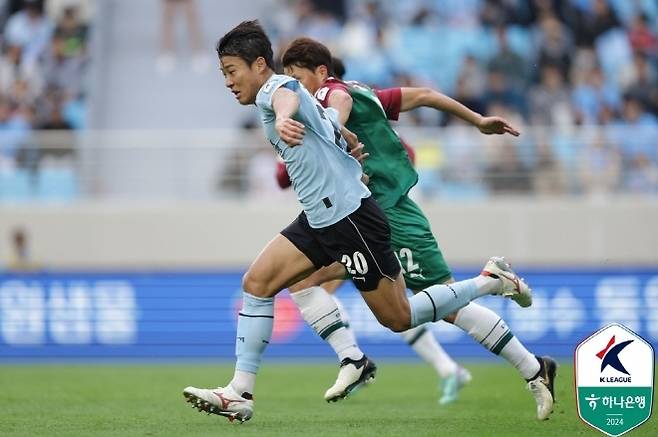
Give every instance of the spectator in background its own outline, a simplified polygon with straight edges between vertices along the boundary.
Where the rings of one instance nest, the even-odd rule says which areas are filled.
[[[41,65],[43,70],[45,86],[52,87],[63,90],[67,96],[73,96],[77,95],[81,92],[82,86],[84,63],[83,57],[77,56],[68,56],[66,41],[65,37],[56,34],[51,40],[50,49],[43,57]]]
[[[567,117],[572,119],[570,96],[561,72],[558,67],[548,64],[541,67],[541,81],[539,85],[530,91],[530,122],[535,125],[546,126],[564,122],[564,118],[560,118],[561,115],[568,114]]]
[[[23,228],[17,227],[12,230],[10,235],[11,243],[11,248],[9,261],[7,266],[7,270],[16,272],[37,270],[39,267],[32,259],[30,254],[29,239],[29,234]]]
[[[525,60],[517,53],[513,50],[509,43],[507,36],[507,27],[503,26],[498,26],[495,31],[498,48],[497,52],[490,61],[488,67],[490,71],[494,70],[503,74],[511,87],[526,89],[527,77],[528,68]]]
[[[338,40],[342,30],[340,22],[334,14],[329,9],[311,9],[312,12],[303,17],[299,23],[300,26],[299,33],[319,40],[333,42]]]
[[[75,57],[84,58],[86,51],[86,44],[88,33],[88,26],[80,20],[78,7],[71,5],[64,7],[61,18],[58,21],[54,32],[56,37],[62,40],[64,46],[63,50],[65,55],[70,58]]]
[[[646,112],[640,100],[631,95],[625,95],[621,119],[614,123],[611,129],[612,140],[617,144],[621,151],[623,159],[624,170],[627,172],[631,171],[631,167],[636,165],[638,156],[643,155],[654,164],[658,163],[658,123],[655,117],[651,113]]]
[[[624,181],[624,187],[628,192],[638,194],[658,194],[658,166],[653,162],[644,154],[639,154],[634,157],[631,163]]]
[[[635,17],[628,31],[630,43],[633,49],[647,55],[658,57],[658,37],[649,26],[648,16],[644,14],[640,14]]]
[[[562,165],[555,155],[551,144],[542,137],[538,141],[536,165],[532,172],[534,192],[540,195],[559,195],[565,193],[567,187],[566,176]]]
[[[16,164],[16,159],[19,149],[28,139],[31,131],[31,127],[28,118],[18,110],[16,106],[11,104],[7,99],[3,99],[0,95],[0,169],[5,168],[13,169]]]
[[[173,71],[176,65],[175,44],[174,38],[175,28],[174,29],[176,15],[184,12],[187,23],[187,34],[193,53],[192,67],[195,72],[199,74],[206,72],[210,66],[210,59],[204,54],[202,31],[195,0],[161,0],[162,4],[161,33],[161,50],[160,55],[156,63],[156,67],[159,72],[163,74],[167,74]]]
[[[614,11],[609,5],[607,0],[592,0],[593,4],[591,10],[583,9],[579,11],[575,27],[576,33],[576,43],[580,46],[593,47],[597,38],[610,30],[620,27],[620,23]]]
[[[28,66],[22,62],[22,49],[16,45],[7,45],[0,58],[0,94],[9,95],[13,86],[17,81],[22,80],[26,81],[31,91],[38,94],[42,90],[43,80],[40,70],[36,64]]]
[[[607,82],[602,70],[598,67],[594,67],[588,74],[584,76],[584,82],[576,85],[572,92],[572,101],[576,117],[579,122],[585,124],[592,124],[598,121],[600,113],[605,106],[615,111],[620,108],[620,96],[617,88],[608,81]]]
[[[9,12],[9,0],[0,0],[0,29],[3,29],[7,20]],[[2,39],[0,35],[0,37],[0,42]]]
[[[518,87],[513,86],[509,84],[506,76],[501,71],[495,70],[490,70],[488,76],[488,87],[484,99],[484,104],[487,107],[493,104],[500,104],[513,109],[517,112],[522,114],[526,114],[526,102]],[[488,113],[494,113],[490,111]]]
[[[11,16],[7,22],[4,34],[4,37],[7,44],[19,46],[22,50],[23,54],[23,62],[30,66],[36,62],[43,52],[47,49],[53,30],[52,24],[48,17],[43,13],[43,2],[40,0],[23,0],[23,8]]]
[[[626,95],[630,95],[639,100],[648,111],[658,115],[658,73],[653,65],[648,62],[646,54],[642,52],[638,51],[634,55],[632,64],[625,65],[621,71],[619,79],[620,85]]]
[[[543,18],[539,24],[536,45],[539,49],[538,63],[540,68],[546,65],[551,65],[557,67],[564,78],[567,80],[571,64],[573,47],[571,34],[565,26],[553,15],[548,15]]]
[[[63,113],[64,97],[61,92],[54,91],[47,96],[50,100],[46,106],[48,112],[42,115],[42,119],[38,122],[36,127],[40,130],[71,130],[72,128],[71,124],[65,119]]]
[[[480,22],[485,26],[490,27],[494,27],[509,23],[511,22],[511,17],[513,13],[513,8],[506,2],[502,0],[484,0],[483,4],[480,10]]]
[[[531,170],[523,164],[519,158],[515,144],[506,141],[501,143],[497,153],[492,155],[490,163],[486,167],[484,171],[484,179],[491,192],[495,194],[529,194],[532,190]]]
[[[585,136],[586,140],[582,142],[583,148],[578,157],[578,168],[579,182],[584,194],[595,195],[610,194],[616,192],[619,187],[621,175],[621,158],[619,152],[613,144],[609,141],[604,132],[596,128],[590,128]]]

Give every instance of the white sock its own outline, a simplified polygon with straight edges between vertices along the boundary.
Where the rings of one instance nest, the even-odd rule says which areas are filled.
[[[320,336],[323,340],[327,341],[336,353],[340,361],[346,358],[356,360],[361,359],[364,355],[356,343],[353,333],[344,326],[342,319],[342,315],[333,298],[322,288],[318,286],[314,286],[296,293],[291,293],[291,297],[300,310],[301,314],[304,319]]]
[[[456,372],[458,368],[457,364],[446,352],[437,341],[426,325],[422,325],[403,332],[400,335],[422,359],[434,367],[441,378],[446,378]]]
[[[330,295],[340,312],[342,321],[346,328],[349,328],[350,322],[349,314],[348,314],[343,305],[340,299],[334,294]]]
[[[477,341],[493,353],[501,356],[509,362],[520,372],[524,379],[529,379],[533,377],[539,372],[540,364],[534,355],[528,351],[512,333],[504,320],[491,310],[476,303],[471,302],[458,311],[454,324],[464,330]]]
[[[490,294],[498,287],[501,285],[501,280],[488,276],[479,275],[474,279],[480,293],[479,296],[482,296]]]
[[[236,369],[232,380],[230,383],[231,387],[239,394],[242,395],[245,393],[253,394],[255,385],[256,378],[256,374],[254,373],[238,370]]]

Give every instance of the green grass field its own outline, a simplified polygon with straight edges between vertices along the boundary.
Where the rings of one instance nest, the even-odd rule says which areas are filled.
[[[228,381],[233,370],[230,366],[166,365],[42,365],[0,366],[0,436],[182,436],[221,435],[268,436],[272,435],[337,436],[423,436],[427,435],[530,436],[602,435],[581,422],[576,413],[571,365],[562,365],[559,370],[556,391],[558,403],[550,420],[543,422],[536,421],[534,401],[513,369],[502,365],[486,364],[467,365],[475,377],[456,404],[444,408],[437,405],[436,377],[429,368],[420,364],[389,364],[381,362],[376,383],[342,403],[326,404],[321,396],[336,376],[336,366],[314,364],[289,366],[278,364],[265,364],[256,388],[256,408],[254,418],[245,424],[231,423],[219,416],[199,413],[184,402],[181,392],[185,385],[212,386]],[[654,418],[629,434],[635,436],[658,436],[658,421]]]

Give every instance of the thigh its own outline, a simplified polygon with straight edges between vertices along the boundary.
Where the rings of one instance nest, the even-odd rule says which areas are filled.
[[[344,266],[337,262],[335,262],[330,265],[322,268],[314,272],[306,278],[289,287],[290,292],[294,293],[314,286],[321,286],[332,295],[338,285],[340,285],[346,276],[346,272]]]
[[[249,268],[243,279],[243,290],[258,297],[270,297],[276,294],[281,290],[303,279],[317,269],[311,260],[283,235],[279,234],[270,241],[256,258]]]
[[[383,325],[395,331],[402,331],[410,328],[410,308],[406,293],[406,288],[404,280],[400,272],[394,281],[389,281],[384,278],[381,279],[376,290],[365,292],[361,292],[362,297],[379,322]]]
[[[335,260],[343,264],[349,276],[360,291],[371,291],[379,288],[379,284],[382,279],[394,282],[400,271],[400,265],[390,245],[390,230],[385,215],[374,199],[368,198],[363,200],[361,207],[356,211],[337,223],[328,227],[316,230],[319,240],[327,254]]]
[[[452,274],[445,260],[431,229],[430,224],[420,208],[408,197],[404,197],[393,207],[385,210],[391,229],[391,244],[400,262],[407,286],[413,290],[421,290],[433,285],[443,283],[451,278]]]

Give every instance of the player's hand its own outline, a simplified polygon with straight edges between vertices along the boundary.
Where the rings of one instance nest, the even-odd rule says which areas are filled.
[[[363,152],[365,146],[361,143],[359,141],[355,147],[350,150],[350,155],[354,157],[361,165],[365,159],[369,157],[369,153],[367,153]]]
[[[346,141],[350,154],[362,164],[365,159],[370,155],[363,152],[364,148],[363,144],[359,142],[357,135],[348,129],[343,126],[341,129],[341,134]]]
[[[520,132],[515,129],[508,121],[501,117],[492,116],[494,117],[483,117],[477,126],[481,133],[488,135],[495,134],[503,134],[508,133],[514,136],[519,136]]]
[[[361,179],[362,183],[366,185],[368,185],[369,181],[369,176],[367,174],[363,173],[362,172]]]
[[[287,144],[292,147],[301,145],[305,132],[303,124],[291,118],[281,118],[276,120],[275,124],[275,128],[280,138]]]

